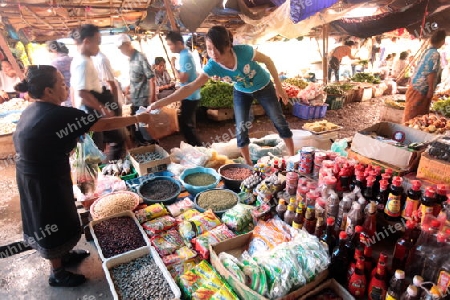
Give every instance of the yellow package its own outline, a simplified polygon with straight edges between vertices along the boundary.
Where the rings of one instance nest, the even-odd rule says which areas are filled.
[[[195,209],[190,209],[188,210],[187,210],[177,217],[176,216],[176,220],[180,222],[183,221],[189,220],[195,216],[202,214],[197,210]]]
[[[165,207],[161,204],[154,204],[152,205],[146,207],[146,208],[139,210],[135,212],[136,217],[140,223],[143,223],[147,221],[150,221],[157,218],[168,215],[168,212]]]
[[[224,284],[219,291],[218,291],[208,300],[239,300],[239,299],[235,293],[229,288],[227,284]]]

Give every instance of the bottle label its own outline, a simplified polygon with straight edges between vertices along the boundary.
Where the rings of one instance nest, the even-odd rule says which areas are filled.
[[[405,204],[405,207],[402,213],[402,217],[406,219],[411,219],[413,215],[414,211],[417,211],[420,203],[418,200],[414,200],[408,197]]]
[[[399,300],[397,299],[392,296],[388,294],[387,293],[385,300]]]
[[[434,209],[435,208],[431,206],[421,205],[420,208],[420,217],[422,221],[425,219],[426,215],[433,215]]]
[[[437,286],[441,291],[446,292],[450,286],[450,275],[449,273],[445,271],[441,271],[439,274],[439,276],[437,282]]]
[[[346,226],[345,230],[346,232],[349,236],[354,234],[355,230],[355,228],[356,224],[353,224],[351,219],[347,217],[346,220]]]
[[[340,231],[341,231],[345,230],[347,225],[346,226],[347,222],[347,217],[348,213],[343,213],[343,214],[340,226]]]
[[[387,202],[385,206],[385,211],[384,209],[385,214],[389,216],[390,217],[399,217],[401,214],[401,196],[396,196],[392,194],[389,194],[389,196]]]
[[[302,229],[303,225],[304,224],[299,224],[295,222],[293,222],[292,227],[295,229],[300,229],[298,230]]]
[[[377,286],[373,286],[371,289],[370,294],[370,298],[373,300],[385,300],[382,297],[383,292],[382,288],[381,288]]]
[[[349,291],[352,295],[357,296],[361,296],[365,294],[366,286],[365,280],[358,278],[354,280],[351,280],[349,286]]]

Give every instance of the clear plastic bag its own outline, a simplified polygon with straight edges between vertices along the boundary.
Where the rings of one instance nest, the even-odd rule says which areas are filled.
[[[98,161],[94,158],[99,157],[95,153],[95,149],[99,151],[95,145],[90,137],[89,138],[85,138],[83,142],[78,143],[77,147],[76,162],[76,182],[78,187],[83,194],[88,197],[93,196],[95,192],[97,179],[98,175],[98,164],[94,163],[92,164],[88,162]],[[92,141],[92,144],[89,143]],[[88,157],[87,155],[91,155]]]
[[[84,161],[88,164],[100,164],[106,159],[106,155],[101,151],[98,149],[90,135],[87,134],[79,138],[82,145],[82,150],[83,150],[82,154],[84,157]]]

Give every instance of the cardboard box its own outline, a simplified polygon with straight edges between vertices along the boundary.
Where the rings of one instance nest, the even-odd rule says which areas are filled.
[[[395,166],[390,165],[376,160],[365,157],[351,150],[347,150],[348,156],[349,158],[354,159],[358,161],[363,164],[370,164],[375,166],[379,166],[383,169],[385,169],[389,168],[393,170],[393,174],[396,176],[403,176],[411,172],[409,169],[401,169]]]
[[[386,105],[384,105],[381,110],[380,119],[382,121],[396,123],[401,124],[404,113],[404,110],[397,109]]]
[[[234,119],[234,109],[222,108],[220,109],[208,109],[207,112],[208,119],[214,120],[215,121],[219,121],[230,120]]]
[[[426,153],[422,153],[422,154],[417,172],[417,179],[426,179],[432,181],[436,183],[441,183],[450,184],[450,163],[432,158]]]
[[[221,252],[226,252],[236,257],[240,257],[243,251],[247,249],[252,236],[252,232],[242,235],[236,237],[217,244],[210,247],[210,259],[212,265],[218,272],[230,285],[239,297],[246,300],[268,300],[268,299],[260,295],[233,276],[223,265],[218,257]],[[328,274],[328,269],[316,276],[315,280],[277,300],[294,300],[305,294],[317,286],[327,278]]]
[[[171,162],[169,154],[161,147],[157,145],[150,145],[136,148],[129,150],[130,158],[132,164],[135,170],[138,172],[139,176],[142,176],[151,173],[167,170],[168,166]],[[149,152],[157,152],[161,154],[163,158],[161,159],[148,162],[140,164],[134,159],[133,155],[138,154],[148,153]]]
[[[382,136],[388,138],[393,138],[395,132],[400,131],[405,133],[405,139],[403,144],[407,145],[414,143],[428,142],[436,138],[436,135],[413,129],[402,125],[386,122],[380,122],[355,134],[352,143],[351,150],[369,158],[377,160],[394,166],[401,169],[406,169],[413,170],[415,165],[417,166],[422,151],[411,151],[406,148],[401,148],[379,140],[372,138],[371,133],[375,133],[379,136]]]
[[[325,289],[329,288],[334,291],[337,295],[343,299],[348,300],[355,300],[355,298],[343,287],[335,280],[333,279],[329,279],[313,290],[300,298],[298,299],[301,300],[309,300],[316,299],[317,295],[322,291]]]

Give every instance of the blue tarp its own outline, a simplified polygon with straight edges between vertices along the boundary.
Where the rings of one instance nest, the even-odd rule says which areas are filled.
[[[312,16],[318,12],[322,11],[322,10],[332,6],[339,1],[337,0],[291,0],[290,10],[291,20],[295,23],[297,23]]]

